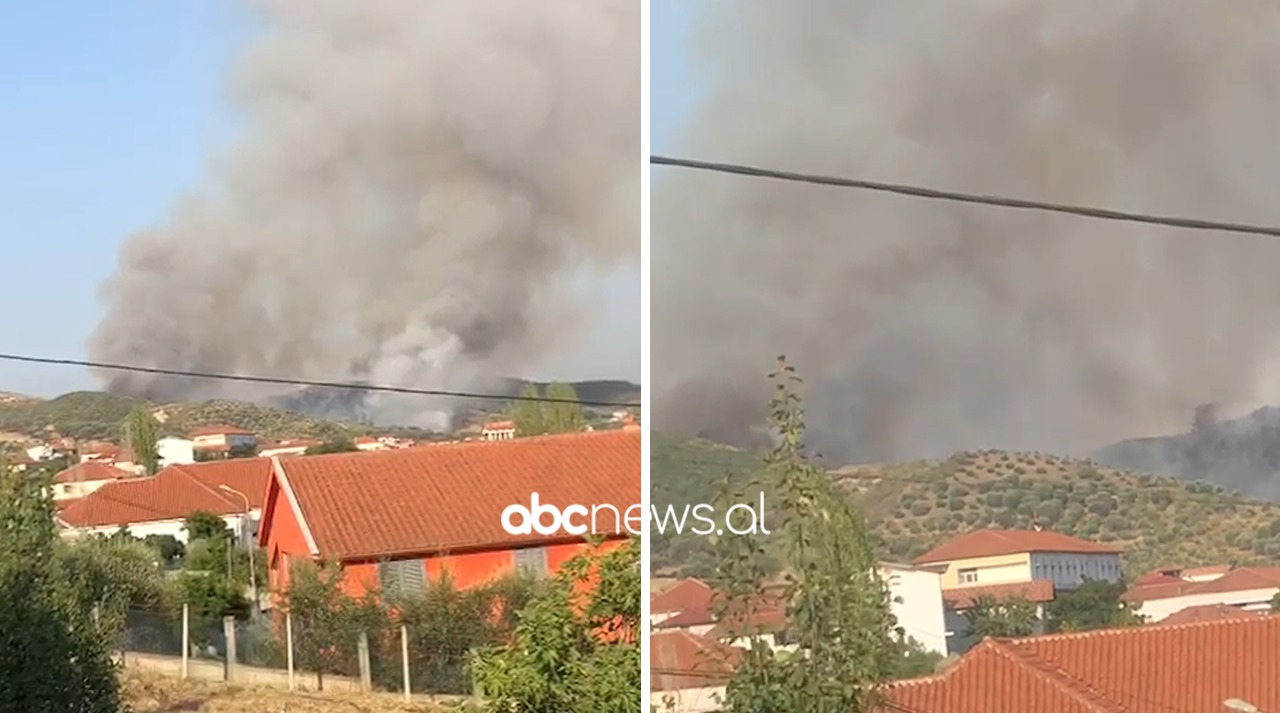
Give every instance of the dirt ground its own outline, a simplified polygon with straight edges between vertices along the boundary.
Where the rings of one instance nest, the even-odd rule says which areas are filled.
[[[142,673],[131,672],[125,674],[122,681],[126,701],[133,713],[416,713],[462,712],[468,709],[424,702],[408,702],[396,694],[357,694],[294,692],[268,688],[255,688],[188,681]]]

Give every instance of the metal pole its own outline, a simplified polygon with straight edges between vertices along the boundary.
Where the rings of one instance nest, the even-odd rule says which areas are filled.
[[[182,648],[181,671],[181,678],[184,680],[188,678],[189,672],[190,641],[189,618],[189,604],[184,602],[182,606]]]
[[[411,693],[410,672],[408,640],[407,626],[402,624],[401,629],[401,640],[404,693],[406,701],[412,701]]]
[[[288,688],[291,692],[295,689],[294,670],[294,651],[291,613],[287,612],[285,618],[286,636],[288,683]]]

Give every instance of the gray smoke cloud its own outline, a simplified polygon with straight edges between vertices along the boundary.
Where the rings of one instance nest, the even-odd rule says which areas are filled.
[[[512,3],[505,0],[259,0],[249,4],[263,19],[265,33],[246,52],[230,80],[230,97],[245,122],[244,138],[211,162],[206,185],[177,204],[165,223],[128,238],[115,273],[102,288],[108,312],[88,344],[93,359],[161,367],[443,388],[474,388],[501,376],[522,374],[574,349],[592,324],[591,310],[573,300],[566,286],[575,275],[639,263],[640,5],[636,0],[556,0]],[[105,373],[109,389],[165,401],[203,397],[261,398],[270,389],[133,374]],[[414,397],[379,397],[372,410],[387,419],[440,427],[450,405]]]
[[[868,462],[941,455],[963,448],[1006,447],[1078,453],[1126,436],[1186,428],[1196,404],[1245,405],[1277,400],[1275,316],[1280,312],[1280,241],[936,202],[853,191],[671,169],[655,174],[653,207],[653,357],[655,426],[739,442],[750,441],[764,419],[772,358],[784,352],[805,378],[811,441],[829,460]],[[1258,223],[1280,223],[1280,145],[1272,139],[1280,113],[1280,14],[1270,2],[997,0],[921,3],[863,0],[744,2],[709,2],[695,41],[707,94],[672,151],[690,157],[1043,200]]]

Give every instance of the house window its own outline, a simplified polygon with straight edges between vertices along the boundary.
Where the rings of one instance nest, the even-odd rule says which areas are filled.
[[[540,576],[545,575],[548,570],[547,553],[545,547],[534,547],[515,550],[514,554],[515,568],[518,573]]]
[[[384,597],[392,599],[404,597],[409,597],[425,593],[427,586],[427,581],[425,573],[425,561],[421,559],[387,561],[379,563],[378,568],[379,588]]]
[[[969,568],[967,569],[960,569],[958,572],[958,579],[960,584],[973,584],[978,582],[978,573],[976,568]]]

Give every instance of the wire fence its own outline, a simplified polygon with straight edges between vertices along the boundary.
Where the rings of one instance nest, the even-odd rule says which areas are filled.
[[[432,633],[393,623],[370,631],[346,630],[339,634],[294,624],[294,619],[284,612],[270,612],[246,619],[199,617],[185,607],[180,611],[170,612],[136,610],[128,612],[117,640],[117,651],[126,665],[184,678],[287,687],[291,690],[337,690],[470,697],[476,694],[468,669],[470,649],[450,649],[432,638]]]

